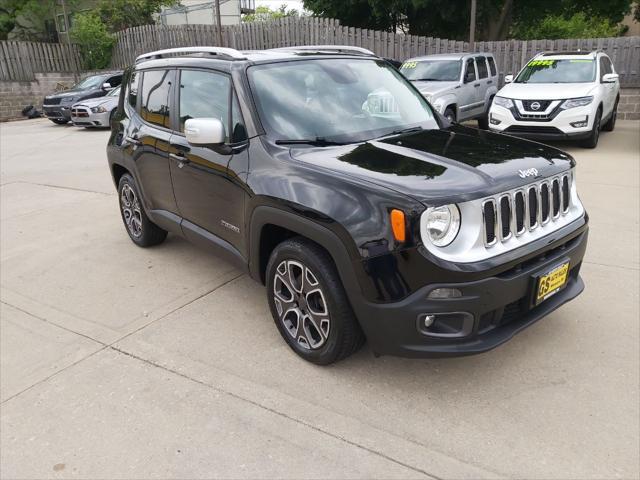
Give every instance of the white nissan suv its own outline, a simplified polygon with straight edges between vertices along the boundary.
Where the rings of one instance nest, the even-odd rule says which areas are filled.
[[[615,126],[619,96],[619,81],[609,57],[600,51],[588,52],[541,53],[526,64],[514,79],[512,75],[505,76],[506,85],[496,94],[490,110],[489,125],[493,131],[542,140],[571,139],[580,140],[584,147],[593,148],[597,146],[600,130],[612,131]]]

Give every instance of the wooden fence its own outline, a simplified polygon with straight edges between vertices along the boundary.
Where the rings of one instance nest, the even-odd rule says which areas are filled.
[[[342,26],[337,20],[314,17],[293,18],[289,17],[268,23],[249,23],[233,26],[223,26],[222,37],[222,46],[245,50],[256,50],[298,45],[327,44],[362,46],[384,57],[404,60],[411,57],[431,54],[465,52],[470,50],[467,42],[420,36],[399,34]],[[495,56],[501,75],[516,73],[526,61],[539,52],[548,51],[602,50],[610,56],[624,86],[640,86],[640,37],[620,37],[614,38],[545,40],[520,41],[516,40],[489,42],[476,42],[474,50],[478,52],[492,52]],[[157,49],[185,46],[217,45],[217,28],[209,25],[191,25],[169,26],[148,25],[117,32],[117,40],[111,66],[121,68],[131,64],[137,55]]]
[[[412,57],[432,54],[466,52],[470,50],[467,42],[420,36],[399,34],[342,26],[337,20],[314,17],[286,18],[262,24],[258,22],[222,27],[222,46],[245,50],[257,50],[298,45],[343,44],[367,48],[384,57],[402,60]],[[495,56],[501,75],[516,73],[526,61],[540,51],[582,51],[602,50],[610,56],[623,86],[640,86],[640,37],[620,37],[616,38],[548,40],[476,42],[474,52],[492,52]],[[157,49],[185,46],[217,45],[217,28],[210,25],[185,25],[175,26],[147,25],[124,30],[116,34],[117,41],[113,51],[112,68],[123,68],[133,63],[137,55]],[[34,72],[70,71],[79,73],[81,62],[77,46],[28,42],[0,42],[0,80],[32,80]]]
[[[21,81],[29,81],[35,79],[34,72],[70,72],[77,73],[81,71],[81,61],[78,46],[68,44],[9,41],[0,41],[0,80]]]

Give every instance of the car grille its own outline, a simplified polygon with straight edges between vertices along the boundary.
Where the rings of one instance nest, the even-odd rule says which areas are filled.
[[[555,127],[547,126],[533,126],[517,125],[513,125],[504,130],[505,133],[516,133],[543,134],[550,134],[565,135],[562,131]]]
[[[44,105],[56,105],[60,104],[61,100],[61,98],[59,97],[55,97],[53,98],[45,98],[43,104]]]
[[[538,111],[543,112],[548,108],[551,103],[551,100],[522,100],[522,103],[526,111]],[[537,103],[540,105],[539,108],[535,109],[531,108],[531,104],[534,104],[532,103]]]
[[[72,108],[71,111],[71,116],[74,117],[88,117],[89,113],[86,109],[82,108]]]
[[[484,235],[484,243],[486,247],[491,247],[499,241],[504,242],[510,239],[513,235],[519,237],[533,230],[539,226],[555,220],[568,213],[571,203],[571,194],[570,189],[571,173],[567,173],[560,176],[553,177],[524,187],[511,193],[501,194],[484,200],[482,204]]]

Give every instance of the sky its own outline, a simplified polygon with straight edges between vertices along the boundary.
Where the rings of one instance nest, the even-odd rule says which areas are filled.
[[[288,9],[296,9],[301,12],[303,9],[302,0],[256,0],[256,6],[263,6],[261,5],[267,6],[273,9],[278,8],[282,5],[286,3]]]

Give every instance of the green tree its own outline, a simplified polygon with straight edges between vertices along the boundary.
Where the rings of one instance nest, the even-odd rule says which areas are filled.
[[[74,25],[70,32],[72,40],[79,45],[85,69],[93,70],[107,68],[110,63],[113,46],[115,42],[115,36],[107,30],[106,26],[94,10],[89,12],[78,14],[74,19]]]
[[[38,41],[45,41],[49,40],[45,26],[45,20],[54,20],[55,0],[2,0],[0,3],[0,40],[6,40],[11,32],[13,37],[21,40]],[[73,4],[73,0],[69,1]]]
[[[583,38],[597,38],[618,36],[624,29],[607,20],[594,17],[589,17],[583,12],[578,12],[567,18],[560,15],[550,15],[545,17],[539,22],[533,24],[529,24],[525,22],[513,25],[513,37],[524,40],[535,39]]]
[[[160,13],[162,7],[169,7],[179,5],[179,0],[101,0],[93,11],[97,14],[110,32],[114,32],[141,25],[151,24],[155,23],[154,14]]]
[[[259,22],[275,20],[286,17],[293,16],[297,17],[301,14],[295,9],[287,9],[287,6],[284,4],[276,9],[272,9],[267,6],[258,6],[253,14],[247,14],[242,17],[243,22]]]
[[[470,0],[303,0],[305,8],[317,15],[339,19],[344,25],[391,31],[401,30],[407,33],[462,40],[467,40],[470,17]],[[548,16],[559,16],[570,19],[574,14],[582,12],[588,17],[595,17],[614,25],[621,21],[625,14],[630,11],[634,0],[582,0],[578,2],[574,0],[477,0],[476,28],[478,40],[499,40],[507,37],[513,25],[536,23]]]

